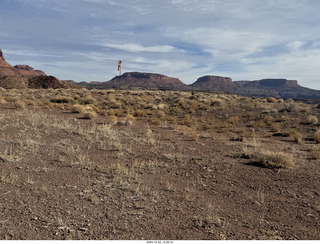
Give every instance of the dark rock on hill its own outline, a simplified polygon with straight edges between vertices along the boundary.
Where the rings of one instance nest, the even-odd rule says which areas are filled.
[[[232,81],[232,79],[228,77],[212,76],[205,76],[198,78],[198,80],[194,83],[190,85],[191,88],[201,90],[221,91],[233,91],[236,86]]]
[[[188,86],[181,82],[179,79],[159,74],[147,73],[133,72],[129,72],[122,75],[114,77],[112,80],[106,82],[96,83],[98,82],[90,83],[89,84],[90,87],[102,88],[113,87],[117,88],[120,87],[135,87],[150,88],[181,89],[188,89]]]
[[[28,88],[35,89],[50,89],[48,88],[57,89],[62,88],[64,89],[77,88],[77,86],[65,83],[53,76],[44,76],[40,75],[42,76],[36,76],[29,78],[28,83]]]

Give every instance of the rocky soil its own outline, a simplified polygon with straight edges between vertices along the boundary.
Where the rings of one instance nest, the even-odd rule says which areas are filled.
[[[112,123],[102,113],[91,119],[84,119],[80,113],[70,113],[69,104],[54,104],[43,101],[41,106],[37,101],[42,101],[43,94],[33,90],[13,95],[13,91],[1,90],[2,101],[0,107],[1,136],[0,149],[0,195],[0,238],[10,240],[42,239],[49,240],[72,239],[145,240],[214,240],[218,239],[239,240],[255,239],[288,240],[311,240],[320,238],[320,162],[311,157],[310,150],[318,146],[312,137],[319,124],[303,123],[308,113],[320,118],[319,110],[314,106],[294,104],[295,108],[288,112],[268,111],[269,115],[291,117],[283,122],[287,128],[294,126],[304,135],[303,140],[299,144],[290,137],[272,136],[270,127],[250,126],[251,121],[259,121],[264,115],[256,100],[241,98],[222,97],[201,113],[209,118],[214,117],[217,124],[237,115],[241,119],[236,123],[234,118],[224,126],[219,126],[212,130],[196,130],[193,125],[188,126],[166,123],[151,123],[148,116],[138,117],[130,123],[122,122],[120,116],[118,122]],[[269,150],[285,152],[293,156],[295,164],[293,168],[285,169],[264,168],[256,164],[254,160],[243,157],[243,148],[250,140]],[[158,97],[160,93],[127,93],[111,91],[88,91],[92,99],[103,102],[105,94],[112,95],[117,102],[125,96]],[[14,97],[34,99],[32,105],[20,106],[10,98]],[[262,103],[264,107],[279,109],[287,105]],[[246,135],[240,133],[242,124],[248,125]],[[70,91],[69,97],[74,97],[81,91]],[[164,99],[174,94],[161,93]],[[47,96],[54,96],[54,91],[48,91]]]

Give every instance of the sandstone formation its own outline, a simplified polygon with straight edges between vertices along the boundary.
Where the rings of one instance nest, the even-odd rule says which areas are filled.
[[[191,88],[201,90],[224,91],[230,91],[234,89],[235,88],[235,84],[233,83],[231,78],[227,77],[213,76],[208,76],[210,75],[206,76],[205,76],[198,78],[198,80],[194,83],[190,85]]]

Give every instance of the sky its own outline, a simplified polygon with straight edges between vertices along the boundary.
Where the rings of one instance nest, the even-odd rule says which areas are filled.
[[[122,60],[122,72],[142,72],[157,73],[178,78],[186,84],[191,84],[203,75],[214,75],[230,77],[234,80],[256,80],[266,78],[283,78],[297,80],[300,85],[320,90],[320,1],[316,0],[155,0],[0,0],[0,46],[6,59],[11,65],[26,64],[63,80],[88,81],[107,81],[118,75],[118,60]]]

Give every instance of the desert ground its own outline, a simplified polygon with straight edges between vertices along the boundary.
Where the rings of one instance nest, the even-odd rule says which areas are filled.
[[[252,98],[234,95],[209,93],[147,90],[89,90],[83,89],[57,90],[5,89],[0,88],[0,168],[1,172],[0,185],[0,238],[6,240],[159,240],[284,240],[309,240],[320,239],[320,134],[319,130],[320,107],[316,104],[307,104],[290,99]]]

